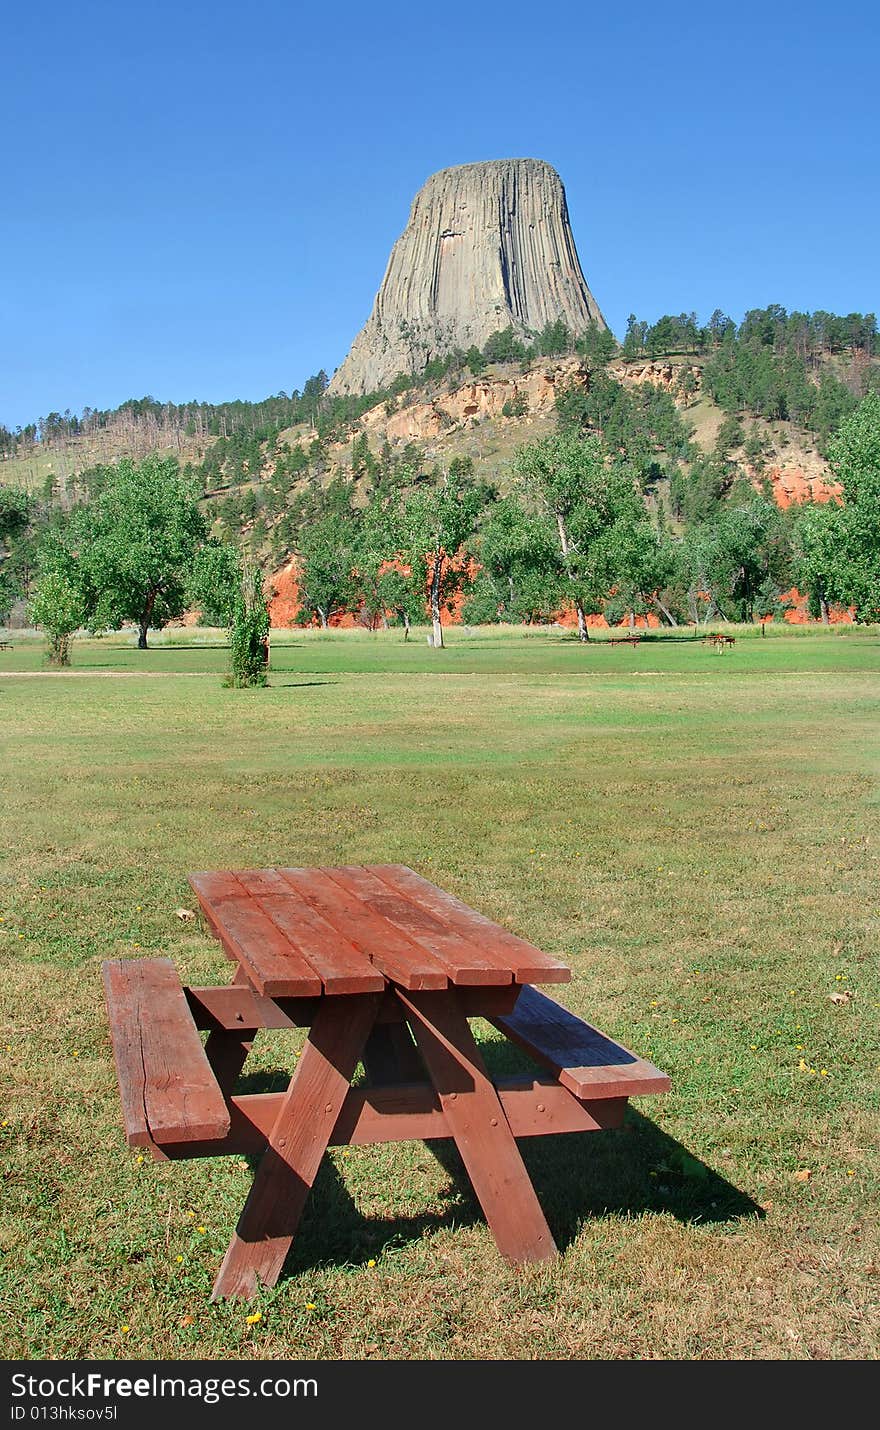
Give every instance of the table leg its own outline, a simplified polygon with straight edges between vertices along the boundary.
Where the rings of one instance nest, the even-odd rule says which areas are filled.
[[[383,993],[325,997],[320,1005],[270,1137],[235,1232],[215,1282],[212,1298],[254,1295],[258,1281],[270,1286],[276,1283],[333,1129],[350,1086],[350,1081],[379,1008]]]
[[[237,1079],[252,1048],[255,1029],[243,1028],[238,1030],[215,1029],[209,1033],[205,1046],[205,1054],[225,1098],[229,1098],[233,1093]],[[233,985],[244,985],[249,982],[240,965],[233,979]]]
[[[464,1013],[460,1009],[454,992],[404,992],[398,988],[397,995],[409,1015],[410,1024],[457,1146],[501,1254],[512,1261],[550,1260],[558,1252],[495,1089],[488,1075]]]

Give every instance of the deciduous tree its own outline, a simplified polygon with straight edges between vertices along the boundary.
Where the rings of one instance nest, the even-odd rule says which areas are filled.
[[[427,596],[432,626],[432,645],[440,649],[444,643],[441,615],[444,606],[449,607],[454,595],[469,579],[464,563],[465,547],[474,534],[478,514],[487,499],[486,489],[474,484],[468,474],[452,470],[442,475],[436,485],[423,485],[403,500],[394,512],[394,528],[403,564],[409,569],[412,592],[421,592],[422,602]]]
[[[601,441],[595,437],[582,438],[567,430],[519,449],[514,464],[534,510],[550,519],[556,528],[560,568],[559,588],[572,602],[576,612],[579,639],[589,640],[586,614],[599,611],[612,586],[628,577],[627,530],[647,522],[644,505],[636,490],[631,470],[612,463]]]
[[[138,624],[138,648],[146,649],[148,632],[185,613],[188,581],[197,552],[208,536],[195,487],[181,477],[176,458],[151,455],[138,464],[126,459],[105,470],[100,488],[89,503],[73,512],[66,536],[70,551],[75,551],[89,600],[88,620],[92,629],[117,629],[127,620]]]
[[[87,617],[86,601],[83,589],[74,573],[51,567],[40,573],[30,605],[30,617],[34,624],[46,633],[49,663],[62,667],[70,664],[70,641],[74,633],[85,624]]]

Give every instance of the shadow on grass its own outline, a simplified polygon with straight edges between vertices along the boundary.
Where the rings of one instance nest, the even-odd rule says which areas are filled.
[[[270,679],[269,687],[281,689],[288,688],[304,688],[335,685],[339,683],[337,680],[313,680],[275,681]]]
[[[689,1225],[711,1225],[751,1217],[762,1219],[766,1214],[756,1202],[630,1105],[622,1128],[602,1133],[552,1135],[520,1139],[517,1144],[559,1250],[565,1250],[577,1237],[585,1221],[611,1216],[633,1217],[661,1212]],[[445,1211],[377,1219],[366,1218],[359,1212],[334,1161],[324,1158],[284,1269],[285,1278],[324,1264],[355,1264],[380,1255],[384,1248],[416,1240],[435,1230],[472,1225],[485,1219],[453,1140],[445,1139],[425,1143],[449,1176],[448,1205]],[[241,1079],[240,1090],[251,1092],[284,1090],[289,1082],[285,1075],[259,1074]]]
[[[166,644],[148,645],[145,650],[140,650],[134,642],[106,646],[108,650],[132,652],[145,655],[162,653],[173,654],[192,654],[200,651],[213,650],[229,650],[229,645],[224,640],[214,642],[196,642],[176,644]]]

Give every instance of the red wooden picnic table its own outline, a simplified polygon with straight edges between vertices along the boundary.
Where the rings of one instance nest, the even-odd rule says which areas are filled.
[[[403,865],[200,872],[189,877],[205,917],[236,969],[231,987],[182,988],[170,959],[112,960],[103,965],[112,1037],[128,1144],[150,1147],[157,1159],[263,1153],[214,1287],[214,1297],[252,1296],[260,1283],[276,1283],[327,1145],[454,1138],[500,1252],[513,1262],[550,1259],[557,1249],[515,1141],[519,1137],[619,1127],[628,1096],[667,1091],[669,1077],[563,1008],[533,986],[569,981],[569,967],[489,919]],[[236,1095],[234,1087],[259,1029],[310,1028],[286,1092]],[[491,1079],[467,1020],[484,1017],[542,1066],[535,1073]],[[350,1085],[359,1061],[367,1072],[364,1085]]]

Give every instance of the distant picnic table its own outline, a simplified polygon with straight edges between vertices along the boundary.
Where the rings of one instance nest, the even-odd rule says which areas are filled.
[[[621,635],[607,638],[606,644],[615,645],[623,643],[629,644],[633,646],[637,646],[643,638],[641,633],[628,633],[625,635]]]
[[[714,632],[706,634],[702,638],[702,643],[712,645],[722,651],[727,645],[731,646],[735,644],[735,637],[722,632]]]

